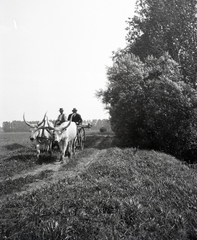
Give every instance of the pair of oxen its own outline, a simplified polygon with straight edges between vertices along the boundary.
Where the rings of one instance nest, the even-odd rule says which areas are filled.
[[[48,118],[45,113],[44,117],[42,121],[36,124],[33,124],[25,120],[25,113],[23,116],[24,121],[30,128],[30,140],[36,142],[36,155],[38,160],[40,158],[41,150],[43,150],[51,154],[52,154],[52,149],[54,144],[57,143],[59,147],[60,153],[60,161],[63,161],[66,153],[68,154],[68,158],[71,158],[73,154],[74,156],[75,154],[75,143],[77,136],[77,126],[75,122],[72,122],[72,118],[71,117],[70,121],[65,122],[58,126],[54,126],[53,122],[48,121]]]

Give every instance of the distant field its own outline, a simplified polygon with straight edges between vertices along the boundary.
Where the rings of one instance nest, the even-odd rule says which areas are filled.
[[[197,174],[196,169],[188,167],[173,157],[165,154],[153,151],[137,150],[130,148],[120,149],[114,145],[113,134],[88,131],[84,151],[78,149],[75,159],[59,164],[55,164],[55,159],[59,156],[57,151],[51,157],[44,153],[40,162],[36,161],[34,146],[29,142],[29,133],[0,133],[0,239],[85,239],[142,239],[146,240],[169,239],[197,239]]]

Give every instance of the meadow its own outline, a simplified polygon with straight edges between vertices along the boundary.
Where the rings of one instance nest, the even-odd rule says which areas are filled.
[[[169,155],[159,152],[126,148],[122,149],[115,146],[113,135],[107,133],[102,134],[89,131],[87,135],[84,151],[78,150],[75,158],[61,165],[53,164],[58,156],[58,151],[51,157],[44,153],[39,163],[36,160],[34,148],[28,137],[28,133],[0,133],[0,239],[75,239],[151,239],[175,239],[179,240],[192,239],[197,239],[197,170],[195,165],[190,166]]]

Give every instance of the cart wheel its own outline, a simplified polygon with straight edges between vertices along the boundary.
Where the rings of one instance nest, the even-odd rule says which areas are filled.
[[[73,143],[72,147],[74,156],[75,156],[77,144],[77,138],[75,138],[73,142]]]
[[[85,141],[85,132],[84,128],[82,128],[79,134],[79,144],[82,151],[84,149]]]

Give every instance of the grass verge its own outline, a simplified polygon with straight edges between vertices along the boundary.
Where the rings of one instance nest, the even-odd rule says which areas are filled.
[[[94,163],[84,172],[72,178],[67,177],[55,184],[37,191],[21,196],[14,196],[4,203],[0,211],[1,239],[104,239],[185,239],[197,239],[197,183],[196,170],[190,168],[182,164],[174,158],[168,155],[151,151],[145,151],[139,150],[135,155],[133,149],[108,148],[96,163]]]

